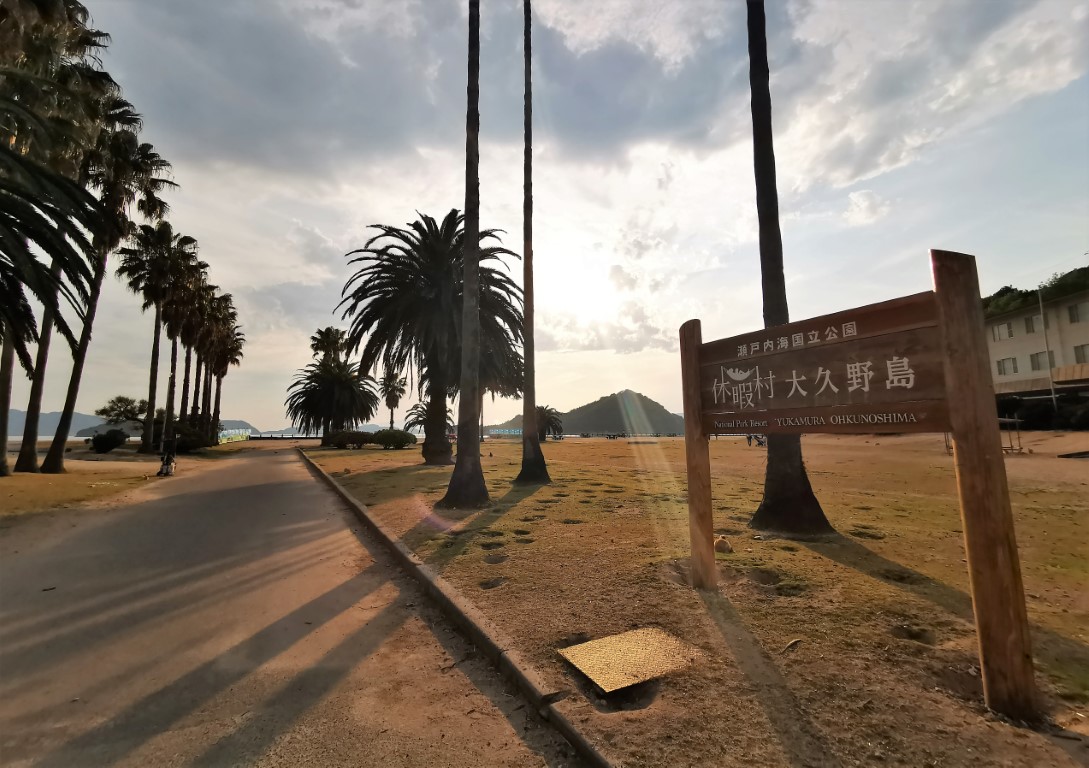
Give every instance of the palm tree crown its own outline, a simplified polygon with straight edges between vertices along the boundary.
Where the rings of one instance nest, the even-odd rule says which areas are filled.
[[[392,369],[385,369],[382,376],[378,382],[379,391],[387,407],[390,411],[390,429],[394,429],[394,412],[406,392],[406,379],[400,376],[399,372]]]
[[[380,232],[363,247],[348,254],[359,268],[344,286],[344,318],[352,318],[347,338],[351,349],[362,347],[361,366],[367,371],[380,361],[386,370],[403,370],[414,365],[421,373],[421,386],[426,380],[432,412],[423,449],[426,462],[449,463],[450,447],[446,438],[444,404],[458,377],[461,343],[464,232],[462,215],[452,209],[441,222],[425,215],[405,229],[384,225],[373,226]],[[498,266],[503,264],[501,256],[518,256],[497,244],[480,248],[480,305],[481,335],[485,345],[498,347],[521,341],[521,290]],[[499,241],[496,229],[480,232],[480,243]]]
[[[296,428],[307,434],[321,432],[324,438],[335,432],[353,427],[370,419],[378,409],[379,401],[373,378],[365,375],[360,365],[346,360],[324,359],[312,363],[298,373],[290,387],[286,401],[287,414]]]

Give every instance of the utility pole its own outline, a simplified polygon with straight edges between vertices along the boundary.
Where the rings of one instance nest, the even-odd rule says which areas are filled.
[[[1045,343],[1046,362],[1052,403],[1054,411],[1057,413],[1058,409],[1053,377],[1051,355],[1048,333],[1048,324],[1042,300],[1042,292],[1039,287],[1037,292]]]

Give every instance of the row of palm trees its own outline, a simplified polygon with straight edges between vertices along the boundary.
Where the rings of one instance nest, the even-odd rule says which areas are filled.
[[[170,208],[160,195],[176,186],[168,177],[171,165],[140,137],[142,120],[99,59],[110,41],[107,34],[89,27],[89,12],[78,0],[6,0],[0,7],[0,370],[0,445],[6,445],[10,396],[16,361],[32,381],[21,451],[15,470],[63,473],[65,450],[109,259],[114,252],[122,255],[120,274],[155,314],[148,415],[141,449],[152,450],[160,330],[165,329],[173,347],[165,434],[171,430],[178,342],[186,348],[186,382],[183,386],[182,411],[187,407],[189,362],[196,359],[197,375],[189,421],[201,422],[209,433],[219,421],[211,400],[211,382],[221,383],[227,369],[240,361],[243,340],[232,301],[207,282],[207,265],[196,259],[196,240],[175,233],[165,218]],[[74,358],[59,426],[48,453],[39,469],[36,450],[42,394],[54,330],[68,344]],[[0,477],[9,473],[5,451],[0,451]],[[147,223],[138,226],[131,216],[138,213]],[[36,321],[35,304],[41,307],[41,324]]]
[[[315,361],[299,371],[288,390],[287,411],[295,429],[304,434],[321,436],[325,443],[335,433],[353,428],[372,419],[381,403],[390,410],[389,429],[395,429],[395,412],[408,390],[406,376],[391,367],[386,367],[376,381],[361,364],[348,361],[350,345],[346,331],[331,327],[316,330],[309,342]],[[510,344],[488,346],[489,351],[500,346],[504,354],[497,356],[486,354],[481,361],[485,391],[495,396],[515,397],[521,395],[520,360],[517,350]],[[407,431],[422,431],[434,439],[436,430],[442,432],[441,438],[446,439],[455,428],[451,409],[444,404],[445,412],[441,425],[430,419],[432,412],[428,398],[430,376],[424,367],[418,394],[422,398],[407,411],[403,428]],[[562,415],[549,405],[535,406],[535,418],[538,440],[543,442],[549,434],[562,435]],[[443,399],[456,397],[458,389],[450,387]],[[453,269],[445,273],[455,281],[459,276]],[[449,292],[457,294],[457,284],[447,286]]]

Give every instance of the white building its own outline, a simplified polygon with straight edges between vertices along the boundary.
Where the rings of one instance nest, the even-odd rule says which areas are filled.
[[[985,323],[995,391],[997,395],[1049,395],[1053,383],[1056,394],[1089,390],[1089,291],[1080,291],[1067,296],[1043,302],[1042,316],[1039,304],[988,318]]]

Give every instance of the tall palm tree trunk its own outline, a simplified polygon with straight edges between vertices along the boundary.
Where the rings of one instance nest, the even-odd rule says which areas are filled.
[[[185,346],[185,360],[182,389],[181,401],[179,411],[179,421],[182,422],[186,421],[189,396],[192,350],[190,346]]]
[[[192,406],[189,420],[192,425],[198,425],[199,421],[198,417],[199,413],[200,393],[203,380],[203,360],[202,355],[198,352],[196,356],[196,368],[194,378],[193,395]]]
[[[765,328],[789,323],[783,264],[783,250],[779,219],[773,139],[769,68],[767,53],[765,12],[763,0],[747,0],[748,36],[755,178],[759,233],[763,304]],[[833,530],[812,490],[802,459],[800,435],[769,435],[767,464],[763,500],[748,524],[753,528],[797,534],[827,533]]]
[[[532,241],[533,211],[532,180],[532,82],[531,73],[532,51],[531,0],[524,0],[524,187],[523,210],[523,283],[524,305],[523,314],[524,378],[522,434],[522,466],[515,483],[551,483],[547,469],[536,427],[533,255]]]
[[[206,363],[204,373],[204,381],[203,385],[201,413],[203,432],[207,441],[212,441],[212,436],[213,426],[211,422],[211,408],[212,376],[210,365]]]
[[[215,376],[215,387],[214,404],[212,422],[209,439],[214,444],[219,444],[219,427],[221,412],[221,395],[223,376]]]
[[[9,326],[4,332],[4,340],[0,352],[0,477],[10,476],[10,471],[7,454],[9,415],[14,368],[15,346],[11,338],[12,331]]]
[[[53,474],[65,473],[64,457],[82,377],[83,370],[91,342],[93,325],[106,271],[107,253],[100,247],[98,261],[86,307],[85,316],[78,346],[73,358],[73,366],[63,408],[58,426],[49,450],[41,466],[41,472]]]
[[[178,349],[178,343],[177,338],[172,338],[171,346],[170,373],[168,379],[167,404],[164,424],[160,444],[160,452],[165,451],[172,443],[174,429],[173,425],[174,417],[174,407],[176,391],[176,380]]]
[[[155,307],[153,341],[150,367],[149,384],[148,409],[145,419],[144,432],[142,436],[139,452],[144,453],[154,453],[154,431],[157,389],[158,367],[161,332],[161,305],[156,301]]]
[[[426,465],[448,465],[452,463],[452,447],[447,436],[446,392],[447,388],[445,372],[440,366],[429,363],[429,391],[425,422],[425,432],[422,453]]]
[[[458,448],[455,465],[445,497],[439,503],[445,507],[478,507],[487,503],[489,498],[481,467],[478,423],[480,338],[479,303],[479,64],[480,53],[479,32],[479,0],[469,0],[469,14],[465,202],[465,219],[463,269],[462,347],[458,429]]]
[[[390,430],[394,430],[394,409],[390,407]]]
[[[51,306],[45,306],[43,312],[34,368],[31,379],[31,385],[24,425],[23,437],[19,453],[13,471],[35,473],[39,472],[37,453],[38,430],[45,379],[55,314]],[[50,269],[53,280],[60,280],[61,266],[59,259],[54,259]]]

